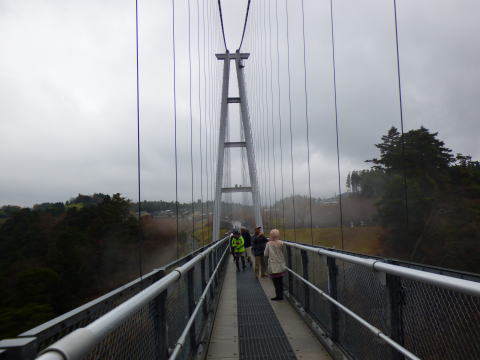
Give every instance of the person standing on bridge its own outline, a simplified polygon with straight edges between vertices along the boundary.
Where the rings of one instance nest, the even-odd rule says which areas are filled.
[[[267,271],[273,282],[275,288],[276,296],[273,298],[270,299],[274,301],[283,300],[283,278],[286,273],[286,267],[285,260],[283,252],[284,245],[280,238],[280,233],[278,229],[273,229],[270,233],[270,238],[267,244],[264,252],[264,256],[268,258],[268,264]]]
[[[251,244],[252,246],[252,241],[250,233],[246,228],[242,227],[241,230],[241,234],[244,240],[244,244],[246,252],[246,258],[250,266],[251,269],[253,265],[252,256],[252,249]]]
[[[233,235],[231,239],[231,246],[233,253],[237,269],[237,271],[240,271],[240,267],[239,262],[241,258],[242,265],[242,269],[245,270],[246,267],[245,262],[245,251],[244,240],[237,228],[233,231]]]
[[[265,248],[268,240],[264,235],[262,231],[262,227],[258,225],[255,229],[255,233],[252,240],[252,248],[253,254],[255,258],[254,272],[257,278],[264,277],[266,276],[266,267],[264,255]]]

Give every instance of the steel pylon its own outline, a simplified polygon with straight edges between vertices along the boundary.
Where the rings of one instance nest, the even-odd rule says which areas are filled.
[[[238,52],[230,53],[228,52],[221,54],[216,54],[217,60],[222,60],[224,64],[221,99],[221,106],[219,130],[218,151],[216,175],[215,196],[213,219],[212,241],[218,240],[220,236],[221,205],[223,193],[242,192],[251,192],[252,196],[255,225],[260,227],[262,224],[261,209],[253,142],[251,126],[245,85],[243,60],[247,60],[250,54]],[[225,158],[225,148],[230,148],[232,147],[242,147],[246,149],[250,186],[230,187],[223,187],[223,182]],[[231,103],[240,103],[240,110],[241,124],[243,128],[244,141],[234,142],[228,141],[226,137],[226,131],[228,127],[228,105]],[[239,92],[239,97],[229,97],[230,63],[233,59],[235,62]]]

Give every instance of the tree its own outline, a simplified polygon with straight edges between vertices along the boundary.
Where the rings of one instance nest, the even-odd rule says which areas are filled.
[[[22,208],[18,206],[10,205],[5,205],[0,208],[0,218],[7,218],[19,212]]]
[[[360,191],[360,177],[359,172],[355,171],[352,171],[350,179],[351,183],[352,191],[354,193],[359,193]]]
[[[14,336],[25,330],[73,308],[137,276],[139,223],[130,211],[130,202],[117,194],[112,195],[95,194],[92,196],[82,195],[70,201],[69,204],[83,204],[83,206],[65,206],[61,203],[48,203],[37,205],[32,209],[26,208],[17,211],[10,215],[0,229],[0,338]]]
[[[466,257],[472,258],[467,249],[472,249],[479,241],[478,231],[480,220],[480,164],[476,161],[472,161],[471,157],[458,154],[454,157],[451,150],[445,146],[444,142],[438,139],[438,133],[431,132],[424,127],[406,132],[403,137],[393,126],[377,145],[381,157],[366,161],[373,164],[372,170],[352,173],[352,188],[360,187],[361,193],[366,196],[379,189],[380,199],[377,204],[380,221],[387,231],[385,238],[395,252],[408,253],[412,260],[419,259],[444,266],[466,267],[458,257],[461,252]],[[478,266],[469,265],[468,270],[479,271]],[[360,177],[353,179],[354,173]]]

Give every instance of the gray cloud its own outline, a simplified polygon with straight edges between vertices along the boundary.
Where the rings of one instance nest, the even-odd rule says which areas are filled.
[[[0,204],[13,203],[27,205],[44,201],[62,201],[77,193],[120,192],[135,200],[136,195],[136,139],[134,3],[130,1],[21,1],[5,0],[0,3],[0,154]],[[439,132],[441,138],[456,151],[479,157],[478,115],[480,46],[476,38],[480,28],[476,18],[480,5],[473,1],[399,0],[399,29],[406,130],[422,125]],[[391,125],[399,126],[392,3],[375,0],[335,0],[335,5],[340,146],[342,174],[365,166],[363,161],[377,154],[374,145]],[[140,38],[142,162],[142,183],[145,199],[175,199],[175,180],[171,37],[171,12],[170,1],[140,1]],[[336,148],[333,109],[330,31],[328,1],[305,0],[312,188],[314,195],[328,196],[336,192]],[[263,145],[268,134],[276,136],[276,178],[280,180],[280,162],[279,133],[282,132],[285,192],[291,191],[284,2],[279,0],[281,99],[274,98],[273,109],[281,108],[282,128],[274,111],[274,127],[262,123],[267,104],[258,91],[262,85],[269,100],[270,74],[259,64],[259,54],[250,48],[256,29],[249,29],[244,49],[253,52],[246,64],[251,100],[250,105],[257,135],[257,160],[264,182],[271,181],[273,166],[269,175],[262,159],[267,156]],[[177,1],[176,16],[179,185],[180,201],[188,201],[191,197],[189,86],[187,1]],[[303,83],[303,60],[299,1],[289,0],[291,48],[294,173],[296,193],[307,193],[307,176]],[[212,53],[223,49],[216,17],[216,1],[210,1],[207,31],[215,35],[206,48],[207,72],[206,95],[201,67],[202,136],[203,166],[208,145],[210,189],[215,149],[216,134],[213,130],[218,120],[213,109],[218,112],[221,66]],[[201,197],[199,173],[203,173],[203,195],[206,196],[207,177],[200,167],[200,119],[198,93],[196,0],[191,0],[192,13],[193,113],[194,198]],[[234,51],[240,38],[245,1],[223,0],[228,47]],[[258,20],[258,6],[274,6],[275,0],[266,1],[253,6],[251,26]],[[239,177],[238,155],[232,155],[233,175]],[[238,127],[238,117],[232,108],[232,137]],[[201,60],[203,64],[203,45],[201,36]],[[274,71],[274,97],[277,90]]]

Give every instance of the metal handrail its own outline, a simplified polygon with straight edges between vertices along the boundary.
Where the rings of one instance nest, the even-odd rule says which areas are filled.
[[[67,328],[74,326],[87,318],[90,318],[96,311],[107,303],[113,302],[117,301],[117,297],[122,296],[127,293],[133,293],[127,297],[131,297],[144,288],[159,280],[166,273],[179,266],[180,263],[183,263],[212,245],[208,244],[181,258],[176,259],[164,265],[109,292],[70,311],[26,331],[15,337],[18,339],[29,337],[36,338],[39,344],[42,344],[50,338],[56,336]]]
[[[355,320],[371,332],[391,346],[404,355],[409,359],[414,360],[420,360],[420,358],[415,355],[389,337],[380,330],[355,313],[339,302],[334,299],[323,291],[307,280],[289,268],[287,266],[287,271],[296,277],[318,293],[319,294],[337,307]]]
[[[224,243],[229,238],[223,238],[194,257],[182,266],[176,268],[171,272],[153,284],[85,327],[77,329],[42,351],[37,360],[75,360],[83,358],[91,349],[119,326],[138,310],[158,296],[171,285],[176,282],[199,262],[211,252]]]
[[[180,353],[185,343],[187,335],[188,335],[190,330],[194,323],[195,319],[205,300],[206,300],[207,294],[214,280],[217,273],[220,268],[225,257],[229,252],[230,249],[227,247],[224,252],[209,280],[197,303],[197,304],[184,329],[177,341],[174,349],[168,360],[175,360]]]
[[[316,253],[325,256],[338,259],[350,263],[365,266],[376,272],[383,272],[405,278],[417,281],[451,290],[456,291],[475,296],[480,296],[480,282],[457,278],[453,277],[410,268],[397,265],[391,264],[379,259],[350,255],[325,249],[292,242],[285,241],[285,245]]]

